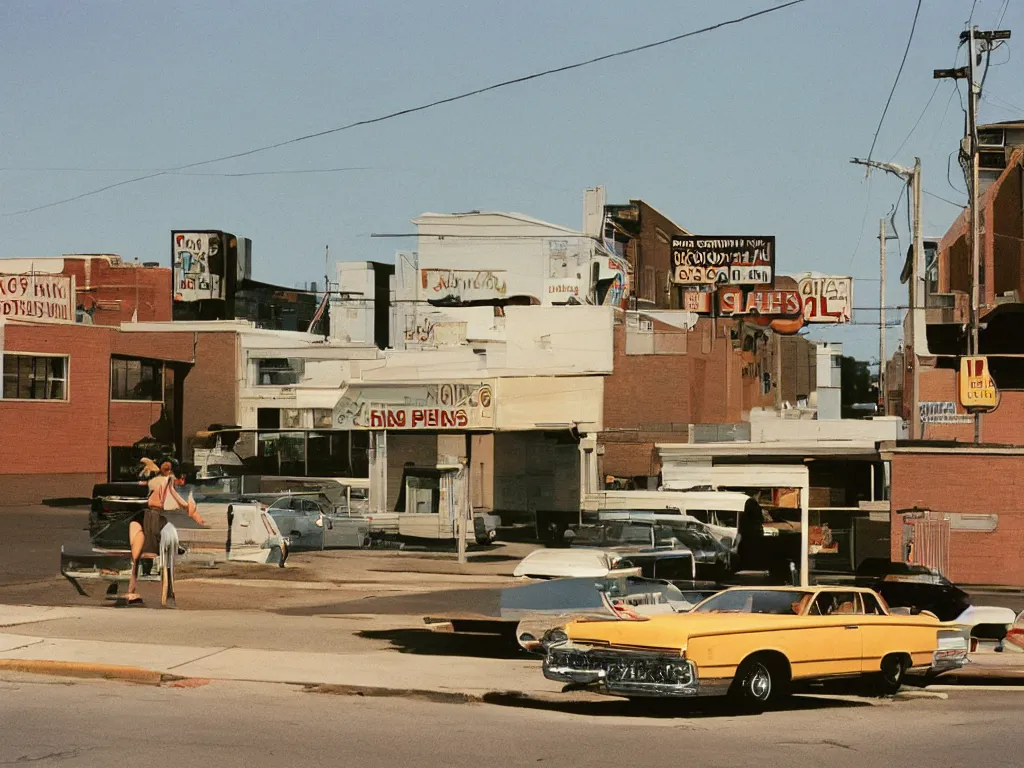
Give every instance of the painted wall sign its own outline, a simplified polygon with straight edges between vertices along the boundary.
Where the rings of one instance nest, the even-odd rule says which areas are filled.
[[[445,269],[420,269],[422,291],[426,300],[440,300],[447,299],[457,301],[487,300],[505,297],[507,292],[506,274],[504,270],[467,270]]]
[[[688,291],[683,294],[682,309],[686,311],[704,314],[710,314],[712,307],[712,298],[713,294],[709,292]]]
[[[492,382],[448,382],[413,385],[352,385],[335,407],[335,427],[339,429],[399,430],[453,430],[494,429],[494,390]]]
[[[549,279],[545,281],[545,287],[544,304],[565,304],[571,299],[578,302],[583,303],[587,300],[587,291],[585,286],[581,285],[582,281],[570,278],[562,279]]]
[[[847,323],[851,321],[852,311],[853,279],[849,277],[817,276],[807,275],[798,280],[798,289],[802,302],[804,319],[808,323]]]
[[[221,240],[218,234],[192,232],[173,232],[172,237],[172,272],[174,300],[187,302],[210,299],[223,299],[222,276],[224,257]]]
[[[961,357],[959,384],[959,399],[962,406],[966,409],[977,411],[992,410],[998,405],[998,396],[995,384],[990,374],[987,358],[982,356]]]
[[[969,423],[973,420],[970,415],[965,413],[958,413],[956,403],[949,401],[944,402],[937,401],[933,402],[919,402],[919,412],[921,424],[958,424]]]
[[[39,321],[72,323],[76,322],[76,308],[75,285],[73,277],[60,274],[27,273],[29,274],[0,274],[0,317]]]
[[[775,257],[775,237],[744,237],[673,236],[671,243],[673,264],[672,281],[677,284],[691,285],[706,284],[774,285]]]
[[[738,290],[731,289],[719,291],[719,314],[723,316],[744,315],[753,315],[779,317],[801,317],[802,305],[799,293],[795,290],[756,290],[745,293]]]

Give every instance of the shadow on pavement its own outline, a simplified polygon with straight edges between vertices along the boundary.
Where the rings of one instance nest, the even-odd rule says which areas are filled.
[[[529,655],[515,643],[513,625],[512,632],[504,635],[450,633],[423,629],[366,630],[356,633],[360,638],[389,641],[395,649],[402,653],[442,656],[457,656],[473,658],[508,659],[525,658]]]
[[[629,700],[610,698],[606,701],[578,700],[555,701],[548,699],[537,699],[514,693],[492,693],[484,695],[484,702],[496,705],[600,717],[657,718],[701,718],[751,716],[755,714],[741,709],[724,697],[718,697],[699,700]],[[806,711],[817,711],[868,707],[873,706],[867,701],[855,701],[794,695],[765,712]]]
[[[444,590],[432,592],[381,596],[372,595],[358,600],[350,600],[343,602],[291,607],[278,610],[280,615],[356,614],[406,615],[441,616],[449,615],[464,616],[500,616],[500,589],[466,589]]]

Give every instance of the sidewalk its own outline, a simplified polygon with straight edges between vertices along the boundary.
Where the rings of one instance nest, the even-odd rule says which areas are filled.
[[[379,648],[380,643],[356,637],[352,627],[330,619],[221,612],[193,612],[68,608],[44,608],[0,605],[0,670],[105,677],[152,683],[183,678],[284,683],[338,688],[352,692],[382,695],[431,695],[478,701],[488,694],[512,694],[533,699],[560,694],[561,686],[542,677],[539,658],[478,658],[430,655]],[[384,637],[401,631],[430,634],[418,617],[358,617],[360,630]],[[138,622],[143,626],[133,634],[157,637],[175,621],[187,617],[186,626],[171,634],[176,642],[125,642],[97,638],[119,633],[119,625]],[[285,650],[275,647],[296,642],[301,635],[307,638],[306,644],[337,645],[336,652]],[[210,625],[211,632],[197,630],[198,621]],[[198,642],[182,642],[187,634]],[[208,643],[207,637],[216,637],[219,643]]]
[[[421,617],[354,614],[342,617],[286,616],[249,611],[170,611],[139,609],[73,608],[0,605],[0,671],[91,677],[107,677],[142,683],[186,685],[211,680],[284,683],[326,688],[335,692],[398,696],[421,695],[443,700],[480,701],[495,694],[537,700],[596,699],[592,693],[561,694],[561,686],[542,677],[539,660],[517,653],[502,641],[484,636],[458,636],[433,633],[423,625]],[[1024,655],[983,654],[965,669],[940,676],[931,687],[940,689],[968,685],[1024,685]]]

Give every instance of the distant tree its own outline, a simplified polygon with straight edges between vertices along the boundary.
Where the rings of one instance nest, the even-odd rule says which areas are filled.
[[[854,405],[874,404],[878,402],[877,385],[873,383],[873,378],[869,362],[855,359],[851,357],[844,356],[840,358],[841,372],[841,418],[862,418],[873,415],[869,410],[855,409]]]

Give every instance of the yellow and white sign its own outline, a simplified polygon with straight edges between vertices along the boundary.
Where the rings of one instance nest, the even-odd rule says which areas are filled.
[[[995,384],[990,374],[987,357],[978,356],[961,358],[959,385],[959,397],[961,405],[967,410],[991,410],[997,406],[997,393]]]

